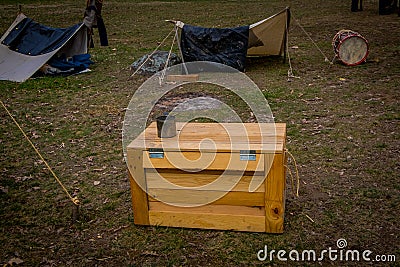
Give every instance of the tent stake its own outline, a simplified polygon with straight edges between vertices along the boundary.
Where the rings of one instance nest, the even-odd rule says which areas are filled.
[[[72,216],[72,223],[74,224],[78,221],[80,213],[79,208],[80,205],[75,204],[73,205]]]

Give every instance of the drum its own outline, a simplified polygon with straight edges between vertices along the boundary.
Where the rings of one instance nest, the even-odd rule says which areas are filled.
[[[369,51],[369,46],[367,40],[362,36],[358,33],[350,30],[341,30],[334,36],[332,44],[336,57],[340,60],[346,65],[351,66],[359,65],[365,61],[368,55]]]

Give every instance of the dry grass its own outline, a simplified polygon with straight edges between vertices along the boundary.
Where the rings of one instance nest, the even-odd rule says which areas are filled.
[[[367,1],[363,12],[350,13],[350,3],[333,1],[252,1],[248,3],[237,1],[105,1],[103,10],[110,41],[110,47],[97,46],[89,52],[96,63],[89,74],[67,77],[31,79],[22,84],[1,81],[0,97],[71,192],[76,191],[82,203],[80,222],[71,225],[72,205],[5,112],[1,110],[0,147],[3,152],[0,157],[0,240],[2,244],[0,264],[7,264],[13,258],[23,260],[22,266],[246,266],[266,264],[257,260],[256,253],[266,245],[271,249],[299,250],[336,248],[336,239],[346,238],[349,249],[370,250],[375,254],[400,254],[398,212],[400,204],[399,169],[399,127],[400,45],[399,19],[396,15],[378,16],[377,1]],[[195,25],[225,27],[253,23],[282,9],[290,5],[295,18],[329,58],[333,57],[331,41],[337,31],[345,27],[360,32],[371,43],[368,63],[355,67],[347,67],[337,63],[329,65],[293,19],[290,34],[290,50],[292,65],[299,78],[287,83],[287,65],[276,59],[250,61],[246,73],[263,91],[278,122],[286,122],[288,126],[288,147],[298,161],[301,180],[300,198],[293,198],[288,185],[284,234],[279,235],[155,227],[140,227],[133,224],[127,169],[122,157],[121,130],[125,110],[134,92],[146,80],[142,76],[128,81],[130,73],[127,68],[135,59],[153,50],[172,28],[163,19],[179,19]],[[25,14],[44,24],[63,27],[79,22],[82,18],[84,3],[68,0],[55,4],[50,1],[21,1]],[[0,31],[5,32],[18,10],[15,1],[2,1]],[[356,262],[325,261],[323,265],[357,265]],[[286,265],[276,259],[266,265]],[[314,265],[314,262],[303,262],[298,265]]]

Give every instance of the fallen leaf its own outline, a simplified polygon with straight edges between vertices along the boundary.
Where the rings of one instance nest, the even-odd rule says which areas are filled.
[[[9,260],[8,263],[8,264],[12,266],[13,264],[17,264],[18,265],[24,262],[24,261],[19,258],[13,258]]]
[[[2,186],[0,186],[0,192],[7,194],[8,192],[8,188],[6,188]]]
[[[141,255],[150,256],[159,256],[156,252],[152,251],[146,251],[148,250],[144,251],[145,252],[141,253]]]

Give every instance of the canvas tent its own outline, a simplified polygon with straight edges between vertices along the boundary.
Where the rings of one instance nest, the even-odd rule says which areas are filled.
[[[290,22],[290,10],[288,7],[276,14],[265,19],[250,25],[249,27],[250,31],[249,36],[249,44],[247,54],[249,56],[267,56],[274,55],[281,56],[287,51],[285,51],[287,43],[287,32],[289,28]]]
[[[23,82],[44,66],[45,63],[52,63],[46,69],[48,73],[57,74],[70,74],[82,71],[88,68],[89,64],[94,63],[89,60],[90,56],[88,53],[88,44],[93,45],[92,34],[93,36],[93,28],[98,28],[101,46],[107,46],[108,42],[106,30],[101,14],[103,0],[87,0],[83,22],[66,28],[54,28],[43,25],[36,22],[21,13],[21,5],[19,14],[9,28],[0,39],[0,80],[7,80],[19,82]]]
[[[40,24],[20,13],[0,40],[0,80],[7,80],[19,82],[23,82],[34,74],[38,70],[51,58],[55,55],[63,55],[70,57],[75,55],[87,53],[87,29],[83,23],[77,24],[68,28],[51,28]]]
[[[173,21],[177,27],[181,28],[181,39],[180,46],[183,58],[185,62],[196,61],[211,61],[225,64],[243,71],[246,56],[268,56],[275,55],[280,56],[285,55],[287,43],[287,31],[289,27],[290,19],[290,8],[285,8],[284,10],[256,23],[246,26],[220,29],[216,28],[205,28],[188,25],[180,21]]]
[[[81,23],[64,29],[58,28],[51,28],[40,24],[20,13],[0,40],[0,80],[7,80],[11,81],[22,82],[26,80],[34,74],[38,70],[51,58],[57,54],[69,57],[80,54],[87,54],[87,36],[86,27]]]

